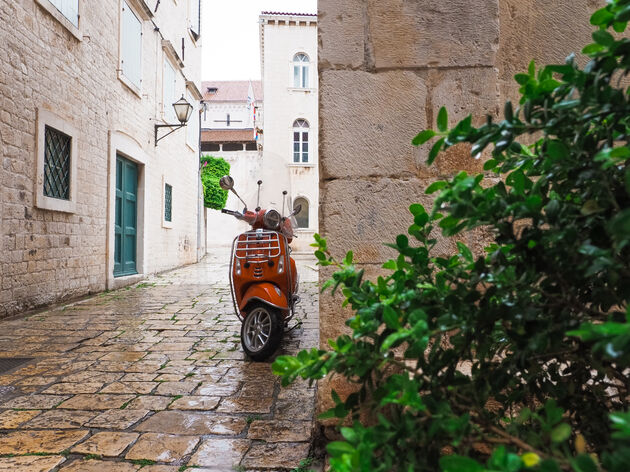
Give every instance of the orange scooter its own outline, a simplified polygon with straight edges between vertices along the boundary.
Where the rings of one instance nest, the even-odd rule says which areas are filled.
[[[294,315],[294,306],[299,300],[298,293],[299,279],[295,262],[290,256],[291,250],[289,246],[293,238],[297,223],[294,216],[300,212],[301,206],[297,205],[290,214],[284,217],[275,209],[262,209],[258,207],[253,211],[248,210],[245,203],[234,189],[234,180],[229,176],[225,176],[220,179],[220,185],[222,189],[233,192],[245,206],[243,212],[233,211],[223,208],[222,213],[228,214],[249,224],[251,229],[237,236],[232,243],[230,270],[230,286],[235,312],[241,321],[241,343],[246,354],[254,360],[259,361],[265,360],[275,352],[281,343],[285,328]],[[261,181],[258,181],[259,199]]]

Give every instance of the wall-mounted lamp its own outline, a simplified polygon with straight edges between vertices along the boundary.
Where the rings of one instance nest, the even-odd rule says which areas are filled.
[[[159,140],[160,140],[186,125],[192,113],[193,107],[190,103],[186,101],[183,95],[177,102],[173,103],[173,107],[175,111],[176,116],[180,123],[178,124],[165,124],[155,125],[155,145],[156,147]],[[158,129],[165,127],[174,128],[169,132],[159,138],[157,137]]]

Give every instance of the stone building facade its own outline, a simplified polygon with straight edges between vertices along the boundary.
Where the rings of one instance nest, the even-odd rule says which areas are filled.
[[[202,244],[199,222],[203,221],[198,179],[198,121],[201,49],[199,0],[162,1],[152,0],[106,0],[92,3],[85,0],[21,0],[0,2],[0,115],[1,197],[0,318],[34,307],[136,282],[146,275],[196,261]],[[154,125],[175,122],[171,104],[182,96],[195,107],[187,126],[155,144]],[[170,128],[161,128],[157,134],[162,137]]]
[[[427,146],[417,149],[410,142],[419,131],[434,126],[438,109],[447,106],[451,125],[471,112],[479,124],[487,113],[497,115],[505,98],[514,98],[518,89],[512,78],[515,73],[525,70],[533,58],[539,64],[562,62],[570,52],[579,52],[590,40],[589,16],[604,1],[588,0],[546,2],[541,0],[429,1],[319,0],[320,147],[320,231],[328,240],[328,247],[339,256],[352,249],[358,264],[372,277],[381,272],[381,264],[395,253],[384,244],[405,231],[411,223],[408,206],[416,201],[431,208],[431,198],[423,192],[432,181],[450,176],[460,171],[481,172],[483,162],[472,159],[467,148],[453,149],[438,158],[433,166],[426,167]],[[320,298],[320,333],[322,346],[345,330],[346,313],[341,310],[340,301],[327,294]],[[329,386],[320,385],[320,408],[328,408]],[[478,233],[466,236],[465,242],[479,249],[484,237]],[[446,253],[452,251],[451,241],[442,241],[439,248]],[[330,271],[322,270],[319,277],[322,282],[330,276]],[[338,392],[344,392],[344,384],[334,385]]]
[[[292,203],[302,204],[302,212],[297,216],[300,227],[297,233],[298,238],[293,241],[292,248],[298,252],[311,252],[312,235],[319,230],[319,222],[318,114],[317,15],[275,12],[262,12],[260,16],[260,37],[262,80],[265,104],[263,125],[263,173],[269,176],[267,189],[270,193],[266,200],[280,202],[281,190],[287,190]]]

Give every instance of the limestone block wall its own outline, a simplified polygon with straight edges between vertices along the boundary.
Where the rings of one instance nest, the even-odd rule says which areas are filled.
[[[162,122],[164,38],[179,48],[183,40],[186,52],[184,66],[177,74],[177,94],[186,94],[186,81],[200,85],[200,43],[188,33],[188,1],[163,2],[153,17],[142,21],[142,86],[137,94],[118,78],[119,62],[120,0],[96,2],[80,1],[79,30],[74,33],[57,18],[46,0],[0,1],[0,317],[17,313],[30,308],[95,292],[137,280],[147,274],[196,261],[198,231],[197,138],[186,140],[186,129],[180,130],[154,147],[153,124]],[[48,210],[36,205],[37,141],[37,121],[44,113],[76,129],[76,175],[71,176],[77,197],[74,212]],[[138,276],[114,279],[112,274],[115,189],[115,160],[118,152],[139,165],[138,242]],[[167,228],[162,224],[164,181],[173,186],[173,224]],[[128,0],[137,9],[148,3],[140,0]],[[155,11],[155,2],[149,1],[147,9]],[[194,118],[190,126],[199,126]]]
[[[433,200],[423,192],[432,181],[450,176],[460,171],[481,172],[483,163],[471,158],[467,148],[453,149],[438,158],[433,166],[426,167],[427,147],[416,149],[410,141],[421,130],[435,126],[437,112],[442,105],[448,107],[450,126],[471,112],[478,124],[488,113],[498,115],[504,99],[516,95],[511,76],[524,69],[533,58],[540,64],[562,60],[570,52],[578,52],[590,39],[589,16],[601,2],[589,0],[546,2],[535,0],[438,1],[378,0],[319,0],[320,145],[320,233],[328,239],[328,246],[337,257],[352,249],[356,260],[369,277],[380,273],[381,264],[396,253],[383,242],[391,242],[397,234],[405,232],[412,221],[407,209],[411,203],[418,202],[430,208]],[[339,298],[334,299],[327,293],[320,298],[320,334],[322,347],[346,329],[344,323],[348,313],[341,310]],[[320,409],[328,408],[330,384],[322,384],[319,389]],[[483,243],[483,233],[461,236],[466,243],[478,248]],[[453,241],[442,240],[437,250],[448,254],[453,248]],[[347,386],[336,380],[334,388],[342,394]],[[330,276],[330,271],[321,270],[321,283]]]

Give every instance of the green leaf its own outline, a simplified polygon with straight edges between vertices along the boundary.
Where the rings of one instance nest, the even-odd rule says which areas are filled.
[[[448,128],[448,114],[446,109],[443,105],[443,107],[441,107],[438,113],[437,121],[437,125],[440,132],[446,132]]]
[[[412,143],[413,145],[417,146],[421,145],[425,143],[435,136],[436,136],[437,133],[433,130],[428,129],[421,132],[413,138]]]
[[[468,457],[452,455],[453,456],[444,456],[438,461],[443,472],[484,472],[484,467],[474,460]]]
[[[353,260],[353,251],[348,251],[344,259],[343,264],[348,266],[352,264]]]
[[[565,144],[560,141],[552,140],[547,142],[546,151],[549,156],[555,159],[561,159],[567,157],[569,154],[569,150]]]
[[[550,437],[552,442],[559,443],[565,441],[570,437],[571,433],[571,427],[565,423],[561,423],[552,430]]]
[[[515,81],[521,85],[525,85],[530,79],[530,76],[526,74],[520,73],[514,76]]]
[[[593,40],[597,43],[602,45],[608,47],[614,43],[614,37],[608,32],[604,30],[597,30],[592,33]]]
[[[590,19],[590,24],[597,26],[602,25],[606,25],[613,20],[614,16],[613,14],[609,12],[606,8],[602,8],[593,13]]]
[[[599,468],[592,458],[585,454],[583,454],[578,456],[570,462],[572,467],[575,472],[598,472]]]
[[[406,235],[401,234],[396,237],[396,244],[398,248],[403,249],[408,247],[409,245],[409,241]]]
[[[625,22],[614,22],[613,25],[613,30],[618,33],[623,33],[625,30],[627,26],[627,22],[623,21]]]
[[[474,260],[473,255],[469,248],[464,244],[460,242],[456,242],[457,246],[459,250],[459,252],[462,256],[467,262],[473,262]]]
[[[326,448],[331,457],[339,457],[345,454],[352,454],[356,451],[353,446],[346,442],[339,441],[335,441],[328,444]]]
[[[408,338],[412,334],[407,331],[397,331],[387,336],[381,345],[380,350],[382,352],[384,352],[391,348],[394,344],[398,343]]]
[[[388,260],[388,261],[384,263],[382,267],[386,269],[392,270],[396,270],[397,268],[397,266],[396,261],[392,260]]]
[[[484,163],[483,168],[483,170],[487,170],[486,171],[495,169],[497,165],[497,160],[493,159],[489,159]]]
[[[509,122],[513,121],[513,109],[511,101],[507,100],[505,103],[504,108],[504,114],[505,120]]]
[[[529,63],[528,68],[528,73],[531,78],[535,78],[535,61],[533,60]]]
[[[397,313],[394,309],[389,306],[385,306],[383,310],[383,320],[388,328],[396,330],[400,328],[400,324]]]
[[[414,216],[421,214],[425,214],[426,212],[425,208],[421,204],[415,203],[410,205],[409,210]]]
[[[630,18],[630,5],[627,5],[615,14],[615,21],[618,22],[627,22]]]
[[[582,53],[587,55],[591,55],[600,52],[604,50],[604,46],[600,44],[594,43],[588,45],[582,49]]]
[[[439,153],[444,143],[446,138],[442,138],[436,142],[433,146],[431,150],[427,159],[427,164],[430,165],[432,164]]]
[[[448,183],[444,181],[437,181],[428,186],[424,193],[429,194],[430,194],[443,189],[444,188],[448,186]]]
[[[349,443],[353,444],[357,444],[359,437],[354,429],[347,427],[341,427],[340,431],[342,435]]]

